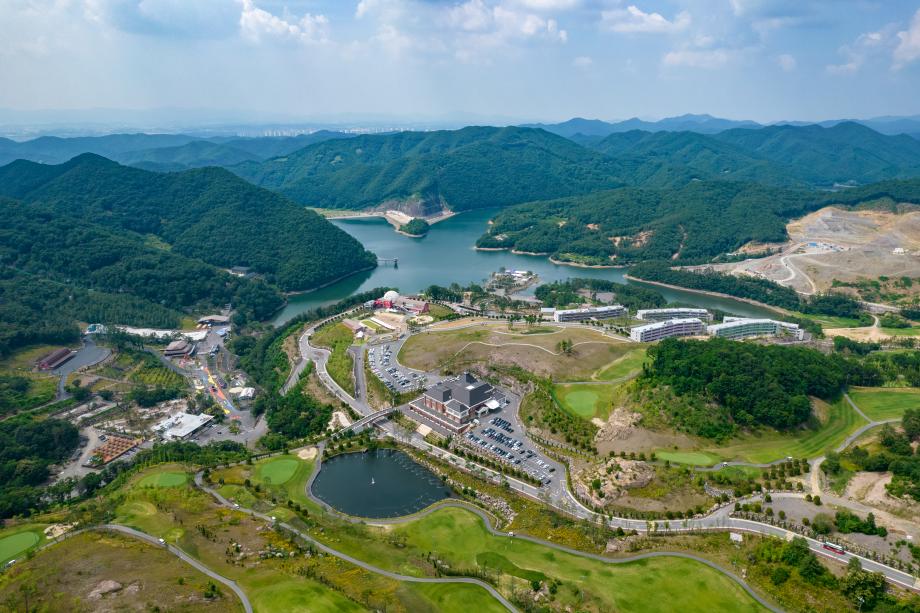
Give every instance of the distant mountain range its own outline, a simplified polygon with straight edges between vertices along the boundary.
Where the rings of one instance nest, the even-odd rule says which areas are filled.
[[[750,120],[734,120],[715,117],[707,114],[687,114],[654,121],[649,121],[633,118],[621,121],[609,122],[597,119],[573,118],[560,123],[550,124],[522,124],[522,127],[540,128],[580,142],[587,142],[616,133],[638,130],[653,132],[670,131],[686,131],[704,134],[716,134],[726,130],[738,128],[759,128],[768,125],[784,125],[799,126],[817,125],[823,127],[831,127],[843,123],[858,123],[886,135],[907,134],[920,136],[920,116],[885,116],[868,119],[840,119],[815,122],[787,121],[776,122],[772,124],[763,124]]]
[[[21,158],[47,164],[61,164],[82,153],[93,153],[121,163],[158,171],[174,171],[207,166],[225,166],[247,161],[258,161],[287,154],[312,144],[331,139],[351,137],[345,132],[318,131],[313,133],[290,137],[217,137],[203,138],[179,134],[115,134],[106,136],[65,138],[46,136],[22,142],[0,138],[0,166]]]

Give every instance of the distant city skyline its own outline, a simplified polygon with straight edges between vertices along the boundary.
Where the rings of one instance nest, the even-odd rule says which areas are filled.
[[[612,121],[634,117],[652,119],[692,113],[763,122],[804,121],[920,114],[920,2],[845,0],[808,2],[785,0],[399,0],[8,0],[0,3],[0,123],[136,122],[146,117],[163,122],[238,123],[386,121],[446,123],[482,120],[494,123],[561,121],[575,116]]]

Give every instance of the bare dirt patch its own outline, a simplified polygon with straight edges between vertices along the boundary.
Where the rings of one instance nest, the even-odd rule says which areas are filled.
[[[851,282],[866,278],[915,276],[920,267],[920,211],[900,213],[872,210],[846,210],[834,207],[826,207],[786,225],[790,240],[780,253],[763,258],[721,265],[716,268],[736,274],[747,274],[766,278],[808,293],[830,289],[834,279]]]

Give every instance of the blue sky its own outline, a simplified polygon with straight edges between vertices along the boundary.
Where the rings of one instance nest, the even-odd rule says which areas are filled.
[[[179,108],[235,110],[253,117],[286,116],[308,119],[384,116],[425,119],[464,117],[512,121],[565,119],[574,115],[614,119],[636,116],[651,118],[694,112],[760,121],[920,114],[920,1],[818,0],[333,0],[0,0],[0,109]]]

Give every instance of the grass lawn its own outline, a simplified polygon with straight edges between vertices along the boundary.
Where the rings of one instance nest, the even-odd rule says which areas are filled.
[[[297,458],[287,457],[275,457],[259,465],[258,476],[261,482],[267,484],[281,485],[289,481],[295,474],[300,466],[300,462]]]
[[[475,585],[452,584],[412,583],[406,583],[401,591],[401,597],[409,611],[437,611],[441,613],[467,613],[471,611],[478,613],[502,612],[506,611],[505,607],[492,597],[485,589]]]
[[[554,391],[557,401],[564,410],[577,417],[587,420],[597,417],[604,419],[608,417],[612,407],[613,389],[613,384],[584,384],[574,383],[572,384],[558,384],[554,386]]]
[[[0,368],[15,370],[23,370],[28,371],[32,369],[38,360],[53,351],[62,347],[61,345],[33,345],[16,350],[9,356],[0,362]]]
[[[655,450],[656,459],[663,461],[668,461],[674,464],[682,464],[702,466],[709,466],[713,465],[720,460],[720,456],[700,451],[681,451]]]
[[[819,410],[819,414],[824,413],[820,426],[816,429],[801,430],[789,433],[767,432],[738,437],[719,447],[708,447],[703,450],[715,454],[727,460],[733,459],[758,463],[764,463],[782,459],[790,456],[798,458],[811,458],[816,457],[837,446],[851,433],[866,423],[842,398],[831,405],[816,400]]]
[[[881,328],[882,332],[888,335],[895,336],[916,336],[920,335],[920,326],[913,326],[915,327],[903,328],[895,328],[883,327]]]
[[[42,538],[38,532],[27,530],[14,533],[0,538],[0,565],[4,564],[31,548],[39,543]]]
[[[448,307],[438,304],[429,304],[429,312],[426,314],[432,317],[437,321],[444,319],[454,314],[454,311]]]
[[[301,579],[279,580],[276,576],[270,580],[247,585],[247,593],[255,611],[266,613],[280,611],[295,613],[334,612],[364,611],[365,609],[337,592],[325,588],[314,582],[307,582]]]
[[[177,487],[183,485],[187,482],[188,478],[185,473],[176,471],[163,471],[147,475],[138,482],[138,485],[142,487]]]
[[[638,375],[641,371],[643,363],[646,361],[647,353],[645,348],[640,348],[631,350],[622,357],[604,368],[595,374],[593,378],[606,381],[610,381]]]
[[[825,329],[842,328],[851,328],[864,327],[871,324],[871,319],[866,323],[854,318],[850,318],[833,316],[820,314],[821,315],[813,314],[795,313],[796,317],[807,319],[819,324]]]
[[[352,395],[355,393],[353,376],[353,361],[347,351],[354,341],[354,335],[342,322],[322,328],[311,337],[311,344],[331,349],[331,354],[327,362],[327,370],[332,379],[347,392]]]
[[[920,388],[873,388],[853,387],[849,392],[851,399],[864,413],[872,419],[878,421],[897,418],[901,417],[907,408],[920,408]]]

